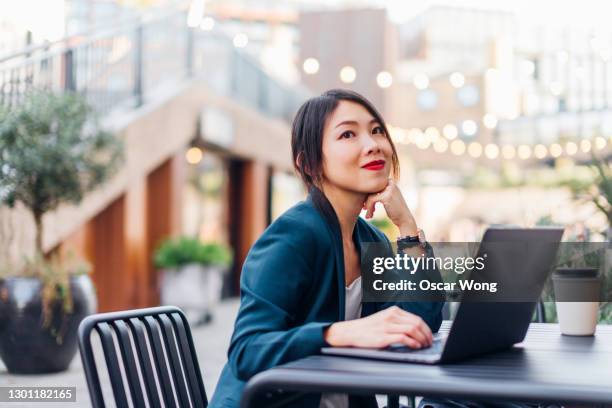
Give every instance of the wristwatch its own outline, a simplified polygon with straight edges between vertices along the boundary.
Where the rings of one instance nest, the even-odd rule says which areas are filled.
[[[423,229],[417,229],[417,235],[413,236],[407,235],[408,236],[403,236],[398,237],[397,242],[398,250],[402,250],[408,248],[412,248],[416,246],[419,246],[424,249],[427,243],[425,235]]]

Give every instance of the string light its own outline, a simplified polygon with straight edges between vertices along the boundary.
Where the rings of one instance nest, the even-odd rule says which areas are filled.
[[[431,141],[428,135],[424,133],[421,133],[417,139],[415,143],[417,147],[421,149],[425,149],[428,148],[431,143]]]
[[[443,127],[443,131],[444,137],[445,137],[449,140],[451,140],[455,139],[458,135],[458,131],[457,127],[453,124],[447,124]]]
[[[527,145],[520,145],[517,150],[518,157],[521,159],[526,160],[530,158],[531,154],[531,147]]]
[[[451,143],[450,148],[452,153],[456,155],[461,155],[465,152],[466,148],[464,142],[460,140],[455,140]]]
[[[465,83],[465,79],[464,75],[458,72],[454,72],[449,76],[449,80],[451,84],[454,88],[458,88],[462,87]]]
[[[381,71],[377,76],[376,79],[377,83],[380,88],[389,88],[392,84],[393,80],[392,76],[389,72],[385,71]]]
[[[235,35],[233,39],[233,43],[236,48],[245,48],[248,43],[248,36],[243,33],[239,33]]]
[[[583,139],[580,143],[580,147],[582,151],[582,152],[587,153],[591,151],[591,144],[590,140],[586,139]],[[604,140],[605,142],[605,139]]]
[[[549,149],[551,156],[555,158],[560,157],[563,151],[563,150],[560,144],[556,143],[553,143],[550,147]]]
[[[568,142],[567,144],[566,142],[565,149],[566,153],[571,156],[572,155],[576,154],[578,150],[576,143],[572,142]]]
[[[534,148],[533,152],[535,157],[539,159],[542,159],[546,157],[547,153],[547,147],[542,144],[537,144]]]
[[[489,114],[485,114],[483,118],[483,123],[486,128],[490,129],[494,129],[497,125],[498,121],[495,115]]]
[[[440,138],[440,134],[437,128],[433,127],[428,127],[427,129],[426,127],[425,133],[433,143],[435,141],[439,138]]]
[[[408,143],[408,138],[406,133],[403,129],[399,128],[396,127],[391,130],[392,137],[395,142],[397,143],[406,144]]]
[[[351,66],[344,66],[340,71],[340,78],[342,82],[347,83],[352,83],[355,81],[356,77],[357,74],[355,69]]]
[[[480,157],[482,153],[482,145],[477,142],[473,142],[469,144],[468,149],[468,154],[473,157],[476,158]]]
[[[198,164],[202,159],[203,154],[201,149],[197,147],[193,147],[189,149],[188,149],[186,153],[186,159],[189,164]]]
[[[448,147],[448,142],[446,139],[442,138],[438,138],[438,139],[434,141],[433,146],[434,150],[439,153],[443,153],[447,151]]]
[[[393,142],[404,144],[414,143],[418,148],[423,150],[431,148],[438,153],[444,153],[448,151],[455,155],[468,154],[472,157],[477,158],[483,155],[489,159],[497,159],[500,155],[505,159],[510,160],[516,158],[526,160],[532,157],[541,160],[547,157],[557,158],[563,155],[572,156],[580,152],[587,153],[593,150],[602,150],[612,143],[612,137],[606,138],[599,136],[593,139],[583,139],[578,142],[570,141],[562,145],[558,143],[553,143],[547,146],[540,143],[533,146],[526,144],[522,144],[518,146],[508,144],[501,146],[495,143],[482,144],[478,142],[467,143],[457,138],[459,134],[457,127],[451,123],[442,126],[442,132],[436,126],[430,126],[422,130],[418,128],[405,129],[389,126]],[[471,134],[478,125],[472,120],[468,119],[462,122],[462,132],[467,135]],[[493,118],[487,120],[484,116],[483,123],[490,120],[489,125],[493,125]]]
[[[485,152],[485,156],[490,159],[495,159],[498,157],[499,153],[499,147],[495,144],[487,144],[484,151]]]
[[[513,159],[515,156],[516,152],[514,146],[510,145],[504,145],[502,148],[502,154],[504,158],[509,159]]]
[[[315,58],[308,58],[304,61],[303,65],[303,69],[305,73],[311,75],[316,74],[319,70],[320,65],[317,59]]]
[[[478,126],[475,121],[469,119],[463,121],[461,127],[463,133],[468,136],[473,136],[477,133],[478,127]]]
[[[421,73],[414,76],[413,83],[417,89],[422,90],[426,89],[429,85],[429,79],[426,75]]]
[[[202,21],[200,25],[200,29],[204,31],[210,31],[214,28],[215,22],[216,21],[212,18],[213,17],[207,16]]]

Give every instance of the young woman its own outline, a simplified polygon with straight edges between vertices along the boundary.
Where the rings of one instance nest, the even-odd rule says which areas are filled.
[[[318,353],[322,346],[384,347],[394,343],[403,343],[411,347],[422,347],[432,344],[432,331],[437,331],[441,323],[442,302],[382,303],[361,302],[360,244],[364,242],[389,242],[383,233],[358,216],[363,209],[367,210],[366,218],[372,218],[377,203],[381,203],[391,221],[398,227],[401,236],[413,239],[419,235],[418,225],[391,176],[397,176],[399,166],[397,154],[384,121],[372,104],[359,94],[345,90],[331,90],[304,103],[295,116],[292,132],[292,150],[295,167],[309,191],[308,198],[290,209],[271,224],[253,246],[243,266],[241,278],[241,302],[228,354],[228,362],[224,368],[210,407],[238,407],[244,383],[255,374],[272,367]],[[377,407],[374,396],[361,397],[338,394],[310,394],[291,401],[292,407]]]

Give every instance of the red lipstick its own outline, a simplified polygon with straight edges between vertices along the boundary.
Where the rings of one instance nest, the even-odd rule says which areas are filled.
[[[369,162],[362,166],[362,168],[369,170],[377,171],[383,169],[385,165],[385,161],[383,160],[377,160]]]

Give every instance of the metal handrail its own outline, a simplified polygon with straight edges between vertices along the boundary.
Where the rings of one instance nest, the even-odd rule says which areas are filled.
[[[179,6],[179,9],[175,8],[168,10],[159,11],[152,15],[138,15],[130,16],[119,21],[113,20],[113,26],[109,28],[108,23],[101,24],[85,30],[52,41],[46,40],[40,43],[29,45],[18,51],[8,54],[0,56],[0,65],[10,60],[24,56],[28,56],[40,50],[44,51],[56,46],[63,45],[65,49],[69,43],[70,46],[81,45],[83,41],[87,41],[94,38],[109,35],[117,32],[128,25],[134,27],[141,24],[163,19],[169,15],[173,15],[179,13],[184,7]]]
[[[84,94],[98,112],[104,115],[119,107],[139,107],[161,82],[193,76],[205,79],[216,92],[246,104],[267,115],[290,121],[299,103],[309,95],[303,88],[286,85],[267,74],[256,59],[244,52],[235,48],[230,38],[220,29],[206,32],[188,27],[186,23],[186,10],[174,9],[161,15],[129,21],[85,36],[71,36],[53,43],[44,44],[28,48],[0,60],[0,105],[15,106],[30,89],[43,88],[59,91],[74,91]]]

